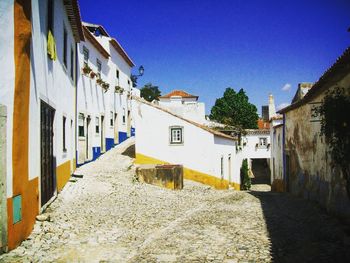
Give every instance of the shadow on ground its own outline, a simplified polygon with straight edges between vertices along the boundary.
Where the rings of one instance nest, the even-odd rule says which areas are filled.
[[[339,223],[339,221],[328,215],[315,204],[302,199],[297,198],[285,193],[261,192],[253,191],[249,193],[260,200],[265,220],[271,243],[270,251],[273,262],[350,262],[350,246],[349,237],[345,234],[346,226]]]
[[[122,152],[122,156],[123,155],[127,156],[131,158],[135,158],[136,157],[135,150],[135,144],[133,144],[131,145]]]

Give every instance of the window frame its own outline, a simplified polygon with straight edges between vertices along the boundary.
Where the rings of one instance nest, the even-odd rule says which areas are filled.
[[[73,46],[71,46],[70,59],[70,76],[73,81],[74,79],[74,52],[75,54]]]
[[[95,119],[95,134],[98,135],[100,134],[100,123],[99,119],[101,118],[97,117]]]
[[[101,78],[102,67],[102,63],[100,59],[99,61],[98,57],[96,60],[97,72],[98,77]]]
[[[182,126],[170,126],[169,129],[169,144],[172,145],[183,145],[184,143],[184,127]],[[174,141],[174,136],[177,137],[179,137],[179,139],[176,138]],[[180,133],[179,134],[175,134],[176,131]]]
[[[85,46],[83,46],[83,52],[84,64],[87,65],[88,65],[89,59],[89,49]]]
[[[258,144],[259,148],[267,148],[268,141],[266,140],[269,138],[265,137],[259,137],[259,140]],[[262,144],[261,142],[263,141],[266,142]]]
[[[114,115],[113,111],[110,111],[110,127],[113,127],[114,125]]]
[[[81,137],[85,137],[85,117],[83,113],[79,113],[78,118],[78,137],[83,138]],[[80,122],[81,120],[83,125],[81,126],[79,122]],[[83,117],[82,118],[82,119],[79,118]],[[82,134],[81,132],[82,130]]]

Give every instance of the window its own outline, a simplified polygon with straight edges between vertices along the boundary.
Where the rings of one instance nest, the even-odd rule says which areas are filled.
[[[116,70],[116,78],[119,79],[119,70]]]
[[[221,180],[222,179],[224,178],[224,159],[225,158],[221,157],[220,166],[221,164],[220,169]]]
[[[183,144],[183,127],[173,126],[174,127],[170,127],[170,144]]]
[[[96,134],[99,134],[99,117],[96,117],[96,124],[95,122],[96,127],[95,128]]]
[[[51,31],[52,35],[53,33],[53,29],[54,13],[54,0],[48,0],[47,17],[47,31]]]
[[[263,148],[267,147],[267,138],[259,138],[259,147]]]
[[[122,121],[124,125],[125,123],[126,118],[125,115],[125,108],[123,108],[123,112]]]
[[[67,117],[63,116],[63,151],[65,152],[67,151],[66,146],[66,118]]]
[[[79,112],[78,123],[78,131],[79,137],[84,137],[84,114],[80,113]]]
[[[113,126],[113,122],[114,120],[113,119],[114,115],[112,111],[110,113],[110,126]]]
[[[87,65],[88,65],[89,55],[89,50],[84,46],[83,45],[83,50],[84,60],[84,64]]]
[[[72,46],[71,45],[70,60],[70,75],[72,80],[74,80],[74,50]]]
[[[97,69],[98,73],[97,74],[99,78],[101,78],[101,74],[102,66],[101,62],[98,58],[97,60]]]
[[[65,27],[64,26],[63,33],[63,61],[66,68],[67,68],[67,32]]]

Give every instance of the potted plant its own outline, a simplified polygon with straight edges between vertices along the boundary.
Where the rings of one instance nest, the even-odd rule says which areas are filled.
[[[89,74],[92,70],[88,65],[89,64],[84,64],[84,68],[83,66],[82,70],[85,75]]]
[[[100,78],[98,78],[96,81],[97,84],[101,85],[105,82]]]
[[[95,72],[91,71],[90,74],[90,78],[93,79],[94,79],[97,74]]]
[[[102,84],[102,87],[105,91],[106,93],[109,88],[109,84],[105,82]]]
[[[117,85],[116,87],[115,85],[115,93],[120,93],[122,89],[121,87]]]

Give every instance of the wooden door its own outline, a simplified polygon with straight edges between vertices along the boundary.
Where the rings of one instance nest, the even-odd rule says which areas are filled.
[[[54,137],[53,129],[53,125],[55,110],[50,106],[44,102],[41,102],[41,206],[45,205],[51,198],[54,194],[55,186],[54,160],[53,151],[53,135]]]
[[[105,152],[105,142],[104,127],[104,117],[102,114],[101,119],[101,152]]]
[[[89,135],[90,131],[90,126],[91,118],[89,115],[87,118],[87,123],[86,138],[86,161],[90,159],[91,158],[89,153],[90,151],[90,145],[89,141],[90,141]]]

